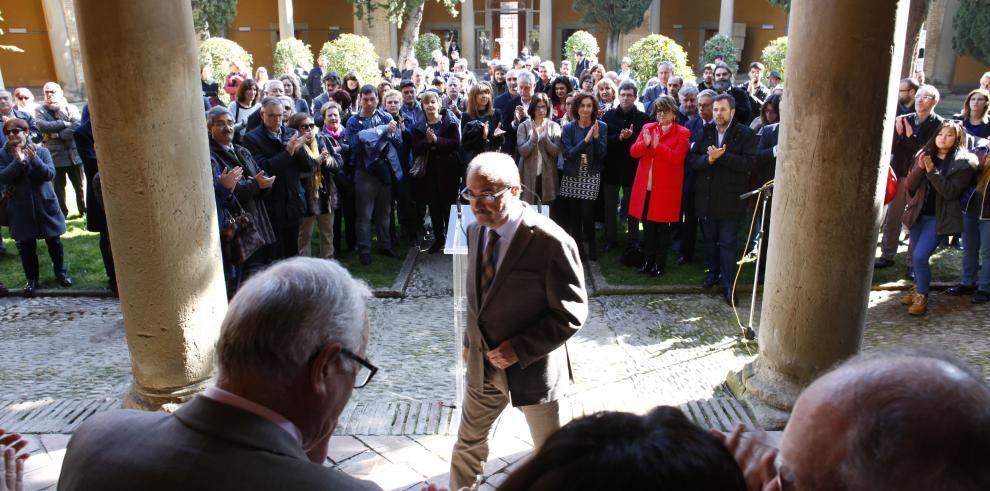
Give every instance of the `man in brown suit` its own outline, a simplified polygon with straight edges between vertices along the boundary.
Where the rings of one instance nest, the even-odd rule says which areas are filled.
[[[570,367],[565,343],[585,322],[588,311],[583,271],[575,242],[564,230],[520,201],[521,186],[517,167],[509,155],[484,152],[472,161],[467,172],[467,189],[463,196],[469,200],[477,222],[468,228],[469,262],[472,266],[467,273],[468,325],[464,341],[464,355],[467,366],[467,387],[458,434],[451,461],[451,488],[476,485],[488,455],[488,435],[494,421],[509,403],[521,409],[527,420],[535,447],[539,447],[561,424],[559,401],[570,382]]]

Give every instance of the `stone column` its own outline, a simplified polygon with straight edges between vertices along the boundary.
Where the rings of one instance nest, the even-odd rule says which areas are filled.
[[[653,0],[649,11],[650,19],[649,29],[650,34],[660,34],[661,26],[660,17],[661,19],[661,0]]]
[[[731,39],[733,36],[734,1],[735,0],[721,0],[721,4],[719,22],[719,34],[727,36]]]
[[[553,60],[554,47],[553,42],[553,0],[540,0],[540,14],[539,18],[540,32],[540,51],[539,55],[542,60]]]
[[[113,90],[95,90],[89,98],[106,208],[134,380],[124,406],[147,409],[172,408],[204,388],[213,374],[214,346],[227,305],[220,255],[219,236],[202,101],[197,95],[201,90],[197,72],[197,40],[193,30],[191,6],[188,0],[76,0],[83,56],[90,85],[100,87],[113,80]],[[148,97],[148,80],[168,80],[156,88],[156,97]]]
[[[925,56],[926,73],[931,79],[930,83],[949,86],[953,81],[957,56],[952,47],[952,38],[954,31],[952,23],[954,18],[960,7],[960,0],[944,0],[933,3],[932,9],[941,8],[941,12],[932,12],[929,16],[930,21],[937,13],[939,22],[938,26],[930,26],[926,21],[926,29],[928,33]]]
[[[883,191],[881,169],[885,169],[892,140],[894,112],[907,18],[907,0],[833,0],[827,9],[816,8],[812,0],[794,0],[791,9],[792,30],[789,39],[787,99],[783,109],[770,230],[769,251],[759,333],[759,357],[739,374],[729,374],[730,387],[752,407],[760,424],[770,428],[782,428],[800,391],[824,371],[859,351],[867,311]],[[854,65],[868,59],[874,70],[852,70],[840,79],[828,67]],[[847,118],[848,107],[855,107],[862,116],[855,125],[835,124]]]
[[[70,0],[43,0],[42,4],[56,73],[57,81],[69,99],[76,99],[83,98],[85,90],[84,84],[85,80],[79,52],[79,41],[76,26],[76,16]]]
[[[474,0],[463,0],[461,4],[460,17],[460,32],[459,37],[460,57],[468,61],[470,70],[477,70],[481,68],[477,63],[475,43],[475,17]]]
[[[282,40],[289,39],[294,37],[294,23],[293,0],[278,0],[279,26],[279,39]]]

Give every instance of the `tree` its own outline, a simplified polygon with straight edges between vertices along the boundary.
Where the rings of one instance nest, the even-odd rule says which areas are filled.
[[[780,74],[782,82],[785,77],[785,62],[787,50],[787,37],[783,36],[772,41],[766,46],[762,52],[762,60],[764,64],[767,76],[772,71],[776,71]]]
[[[702,58],[703,64],[712,63],[716,57],[721,56],[726,64],[730,67],[731,70],[734,74],[738,69],[739,50],[728,36],[717,34],[704,43]]]
[[[627,52],[632,60],[632,67],[640,87],[645,87],[649,79],[656,76],[658,63],[665,61],[671,63],[674,67],[674,74],[683,77],[693,77],[693,72],[687,61],[687,55],[684,49],[672,39],[658,34],[654,34],[643,38],[632,45]]]
[[[619,38],[621,34],[627,33],[640,26],[643,22],[645,13],[653,0],[573,0],[573,9],[584,14],[584,22],[591,24],[601,24],[607,28],[606,67],[617,67],[619,54]]]
[[[398,67],[404,67],[406,59],[414,58],[415,53],[414,49],[419,36],[419,30],[422,22],[425,0],[393,0],[383,3],[378,3],[374,0],[351,0],[355,6],[355,15],[360,20],[367,18],[367,22],[371,21],[375,12],[382,11],[390,23],[394,23],[402,30],[398,63]],[[435,0],[447,10],[449,14],[456,17],[458,13],[456,8],[462,0]],[[473,35],[473,33],[460,33],[464,35]]]
[[[990,1],[984,0],[962,0],[960,7],[953,20],[954,33],[952,42],[954,51],[959,54],[971,56],[986,64],[990,64],[990,13]]]
[[[230,61],[239,61],[242,70],[251,74],[252,56],[237,43],[228,39],[217,37],[212,37],[202,42],[199,47],[198,61],[200,66],[209,65],[211,78],[222,83],[228,72]],[[229,95],[222,89],[218,95],[225,102],[229,102]]]
[[[565,58],[569,60],[572,67],[576,67],[576,51],[582,51],[585,57],[596,61],[600,50],[597,41],[594,36],[586,31],[580,30],[574,32],[565,42]]]
[[[275,47],[272,71],[272,75],[281,75],[285,73],[284,67],[286,63],[290,63],[294,69],[297,65],[306,70],[311,69],[313,65],[313,56],[309,45],[304,43],[300,40],[293,38],[289,38],[278,41]]]
[[[236,14],[236,10],[237,0],[191,0],[193,15],[194,28],[204,38],[212,36],[222,37],[226,35],[227,26],[231,23]]]
[[[320,56],[327,60],[327,65],[324,69],[328,72],[335,71],[342,77],[351,71],[355,72],[362,83],[376,85],[380,80],[381,72],[378,68],[378,62],[379,58],[373,44],[367,37],[351,34],[343,34],[336,39],[325,43],[320,52]]]

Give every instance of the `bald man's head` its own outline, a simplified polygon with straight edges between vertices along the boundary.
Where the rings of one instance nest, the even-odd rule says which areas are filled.
[[[990,390],[982,379],[958,361],[939,355],[915,354],[887,354],[856,357],[815,381],[799,397],[781,442],[782,480],[790,480],[794,490],[925,490],[929,489],[952,490],[990,489],[990,467],[983,462],[990,448]]]

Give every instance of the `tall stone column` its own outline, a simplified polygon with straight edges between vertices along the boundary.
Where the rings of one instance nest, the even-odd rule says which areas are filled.
[[[293,0],[278,0],[279,28],[279,39],[282,40],[289,39],[294,37],[294,21]],[[277,67],[276,71],[282,69]]]
[[[542,60],[554,60],[553,31],[553,0],[540,0],[540,14],[539,18],[540,32],[539,40],[540,44],[540,51],[539,55]]]
[[[460,32],[459,39],[460,57],[468,61],[470,69],[475,70],[482,69],[477,64],[475,41],[475,17],[474,0],[463,0],[461,4],[460,17]]]
[[[89,99],[126,334],[135,379],[123,405],[154,410],[187,400],[207,384],[214,370],[214,346],[227,305],[221,266],[218,227],[197,66],[197,41],[193,30],[191,6],[188,0],[76,0],[83,58],[90,86],[105,89],[112,80],[113,90],[93,90]],[[148,97],[148,80],[168,81],[157,85],[155,97]]]
[[[727,36],[731,39],[733,36],[734,8],[734,0],[721,0],[719,23],[719,34]]]
[[[928,33],[925,56],[926,73],[931,79],[930,83],[945,85],[951,85],[953,81],[957,56],[952,47],[952,38],[954,31],[952,24],[954,18],[960,7],[960,0],[943,0],[931,4],[932,11],[928,18],[930,22],[937,15],[938,25],[930,25],[926,21],[926,29]],[[940,12],[933,11],[941,8]]]
[[[650,18],[649,28],[650,30],[649,34],[660,34],[661,26],[660,17],[661,19],[661,0],[653,0],[651,4],[649,12]]]
[[[762,426],[782,428],[800,391],[822,372],[859,351],[867,311],[883,192],[880,180],[891,145],[898,82],[906,28],[908,0],[833,0],[825,10],[813,4],[815,0],[796,0],[791,3],[787,94],[782,105],[781,129],[770,230],[769,251],[759,333],[759,357],[739,374],[730,374],[729,383],[735,393],[749,403]],[[838,78],[830,67],[860,65],[867,59],[874,70],[851,71]],[[843,124],[853,106],[862,117],[854,124]]]
[[[43,0],[42,4],[52,53],[57,80],[63,90],[70,99],[84,98],[85,94],[83,66],[80,59],[80,52],[75,13],[71,0]]]

